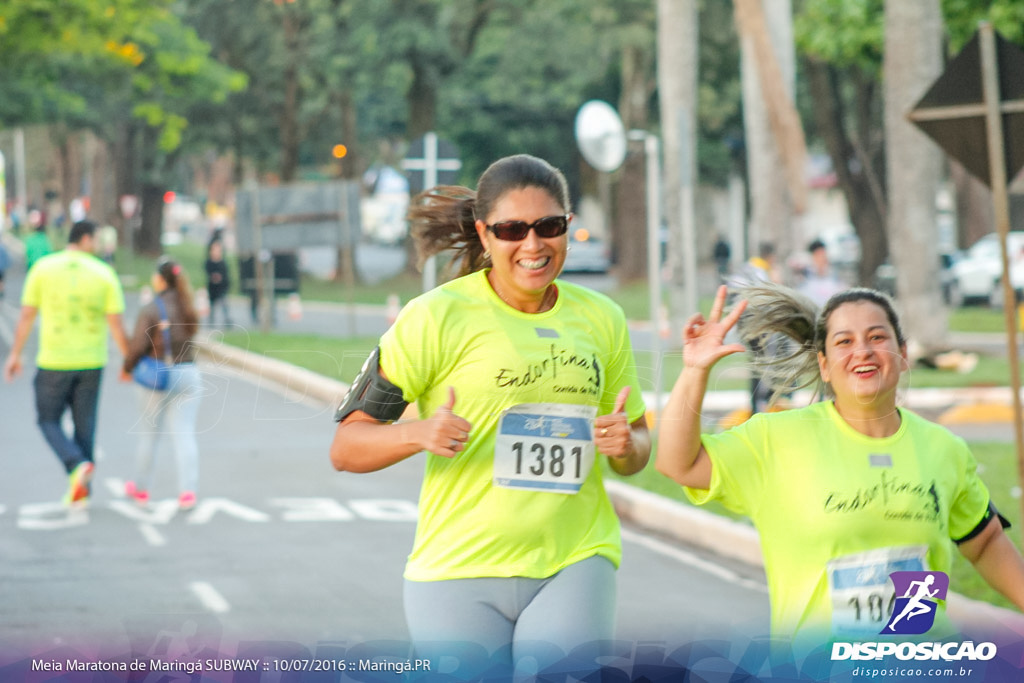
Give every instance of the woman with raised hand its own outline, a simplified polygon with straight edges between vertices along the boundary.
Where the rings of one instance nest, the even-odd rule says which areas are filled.
[[[804,646],[821,645],[833,638],[880,638],[896,599],[891,571],[950,572],[954,547],[970,561],[988,583],[1024,610],[1024,561],[1002,529],[1007,524],[994,507],[967,444],[953,433],[896,404],[900,374],[907,369],[906,341],[890,299],[870,289],[850,289],[834,295],[819,313],[808,299],[786,288],[766,284],[740,289],[738,305],[725,315],[726,287],[720,287],[708,319],[697,313],[687,321],[683,333],[683,369],[672,391],[661,422],[656,468],[683,486],[688,497],[698,505],[713,500],[751,518],[760,535],[768,583],[773,635],[798,640]],[[800,409],[756,415],[741,425],[717,434],[701,434],[701,407],[710,372],[716,361],[745,347],[723,341],[746,309],[741,342],[776,333],[788,335],[800,349],[786,358],[765,360],[775,386],[800,387],[816,384],[825,399]],[[953,629],[941,609],[932,635],[946,635]]]
[[[557,278],[565,261],[571,215],[566,182],[561,172],[537,157],[518,155],[496,161],[480,177],[476,192],[462,187],[437,187],[417,197],[409,215],[422,257],[452,249],[459,277],[409,302],[374,351],[335,416],[340,421],[330,452],[336,469],[369,473],[425,451],[425,473],[414,545],[405,570],[405,615],[414,644],[461,641],[480,644],[501,664],[510,666],[539,642],[550,643],[566,653],[579,644],[612,639],[616,604],[615,572],[621,557],[619,526],[594,456],[606,458],[612,470],[628,476],[646,465],[651,446],[623,309],[605,296]],[[407,402],[416,401],[420,418],[396,423]]]

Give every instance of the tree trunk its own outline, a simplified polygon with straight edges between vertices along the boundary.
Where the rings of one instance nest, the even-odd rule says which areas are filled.
[[[434,129],[436,117],[437,83],[434,74],[434,68],[429,64],[419,61],[413,60],[410,64],[413,76],[412,81],[407,92],[407,101],[409,113],[409,119],[407,135],[409,140],[413,140]]]
[[[118,203],[118,221],[115,225],[119,228],[119,243],[134,251],[136,246],[134,241],[136,237],[132,232],[138,210],[138,205],[136,205],[136,215],[126,217],[121,213],[120,200],[122,196],[131,195],[138,198],[139,192],[137,181],[135,136],[136,130],[134,124],[129,121],[123,121],[118,124],[113,145],[112,158],[113,166],[114,190]]]
[[[64,125],[59,125],[54,128],[58,170],[60,181],[60,213],[64,218],[68,228],[70,225],[69,207],[72,200],[78,196],[81,182],[81,155],[78,134],[68,131]]]
[[[874,159],[858,159],[857,146],[864,147],[864,143],[852,140],[844,124],[844,116],[836,71],[827,64],[813,59],[805,60],[805,71],[812,101],[816,127],[827,149],[849,212],[850,219],[861,245],[861,258],[858,274],[859,284],[870,286],[873,282],[876,269],[888,257],[888,245],[885,220],[887,215],[885,190],[874,174]]]
[[[90,191],[91,205],[90,212],[93,217],[102,224],[114,225],[117,220],[116,195],[115,190],[110,181],[111,175],[110,171],[111,161],[110,150],[106,141],[99,138],[93,138],[93,152],[91,162],[91,184]]]
[[[643,143],[630,143],[631,150],[626,159],[615,184],[615,220],[611,222],[612,245],[617,258],[616,274],[621,281],[637,280],[648,276],[647,254],[645,157]],[[648,103],[652,87],[653,56],[648,45],[628,45],[622,51],[622,95],[618,108],[627,131],[637,128],[646,129],[648,125],[649,110]]]
[[[280,167],[281,181],[286,183],[294,181],[298,171],[300,135],[299,128],[299,110],[300,91],[298,77],[299,28],[297,19],[293,11],[285,11],[283,19],[284,32],[286,44],[287,62],[284,72],[285,101],[279,118],[281,139],[281,156]]]
[[[795,248],[803,243],[804,235],[794,235],[793,204],[791,200],[778,141],[773,132],[757,68],[756,53],[751,36],[741,36],[741,73],[751,211],[750,226],[748,238],[748,253],[757,253],[760,242],[773,243],[781,262]],[[761,0],[766,23],[788,98],[793,101],[795,75],[795,57],[792,33],[792,14],[790,0]]]
[[[612,246],[617,259],[615,272],[619,281],[623,282],[641,279],[648,276],[647,258],[646,199],[645,159],[643,143],[630,142],[631,150],[625,160],[615,188],[615,211],[616,219],[611,223]],[[659,274],[655,272],[649,275],[656,278]]]
[[[136,252],[154,257],[160,255],[162,248],[161,239],[164,203],[163,198],[166,188],[161,184],[147,182],[142,185],[141,202],[141,223],[136,244]]]
[[[905,119],[905,115],[942,72],[942,16],[939,0],[920,0],[916,2],[901,0],[885,0],[885,31],[884,84],[886,151],[889,206],[888,229],[892,261],[896,268],[896,292],[901,304],[904,329],[907,336],[924,350],[941,348],[947,331],[947,313],[938,287],[939,269],[936,200],[942,158],[938,149],[923,133]]]
[[[658,73],[663,145],[665,213],[668,230],[668,286],[670,338],[675,344],[681,338],[682,322],[697,310],[698,303],[693,205],[693,189],[696,185],[695,115],[697,106],[698,16],[695,0],[658,0]]]
[[[338,93],[338,108],[341,122],[340,133],[342,142],[347,148],[346,156],[341,160],[341,168],[340,177],[349,180],[359,180],[363,171],[360,148],[358,142],[358,112],[350,90]]]
[[[341,139],[347,147],[347,152],[344,158],[340,159],[340,179],[349,182],[359,182],[361,174],[357,136],[357,110],[350,91],[338,92],[338,105],[341,123]],[[358,240],[353,240],[351,244],[343,244],[338,246],[336,258],[335,280],[345,284],[351,293],[358,280],[358,273],[355,267],[357,258]]]

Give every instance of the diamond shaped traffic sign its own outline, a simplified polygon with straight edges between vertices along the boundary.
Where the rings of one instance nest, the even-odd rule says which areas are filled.
[[[980,30],[952,61],[907,117],[950,155],[959,161],[970,173],[991,187],[981,63]],[[1007,177],[1012,178],[1024,165],[1024,51],[995,32],[996,61],[999,77],[1000,108],[1005,146],[1005,168]]]

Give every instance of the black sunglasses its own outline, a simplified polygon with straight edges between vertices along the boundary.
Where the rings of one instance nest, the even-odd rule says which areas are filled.
[[[561,236],[567,232],[571,214],[543,217],[529,224],[524,221],[505,221],[485,226],[501,241],[519,241],[525,239],[531,229],[535,230],[538,237],[545,238],[551,238]]]

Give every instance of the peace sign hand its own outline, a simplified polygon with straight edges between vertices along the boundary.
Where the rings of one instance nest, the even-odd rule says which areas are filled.
[[[747,304],[745,300],[739,301],[727,316],[722,317],[727,295],[727,287],[723,284],[718,290],[708,319],[699,313],[693,315],[686,321],[683,331],[683,357],[684,367],[708,370],[723,357],[746,350],[742,344],[725,344],[724,340],[727,334],[737,323]]]

